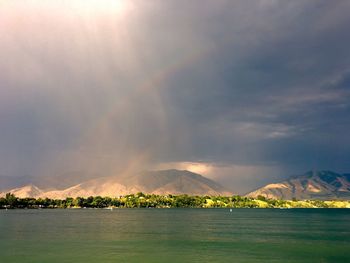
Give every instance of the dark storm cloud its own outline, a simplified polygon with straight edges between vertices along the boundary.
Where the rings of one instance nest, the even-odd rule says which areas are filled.
[[[105,173],[169,162],[204,162],[220,166],[241,165],[247,167],[262,167],[268,181],[267,167],[273,167],[286,174],[297,172],[312,168],[324,168],[342,171],[349,170],[350,142],[348,138],[350,106],[350,58],[349,54],[350,36],[348,32],[350,1],[271,1],[128,1],[117,7],[91,1],[56,2],[52,1],[45,4],[35,1],[2,4],[0,54],[0,119],[0,162],[2,173],[15,175],[27,173],[49,173],[61,169],[91,169]],[[226,170],[225,183],[229,176]]]
[[[226,21],[225,27],[217,30],[217,34],[208,39],[218,47],[206,57],[180,72],[172,80],[171,101],[174,95],[182,106],[182,113],[187,120],[193,135],[193,146],[197,146],[200,152],[209,156],[216,150],[215,157],[245,163],[259,162],[286,164],[293,161],[294,165],[305,167],[313,165],[328,166],[318,159],[318,155],[337,158],[332,148],[346,139],[349,112],[348,103],[350,93],[348,89],[349,61],[348,49],[350,38],[347,28],[350,21],[347,17],[348,3],[343,1],[329,2],[318,1],[311,3],[292,3],[272,2],[263,7],[255,2],[246,2],[243,9],[237,2],[232,3],[211,22]],[[236,16],[243,16],[246,20],[234,22]],[[329,140],[329,148],[321,147]],[[305,147],[310,147],[316,150],[305,151]],[[320,147],[323,153],[314,154]],[[343,167],[338,169],[349,169],[345,162]],[[226,41],[221,44],[220,39]]]

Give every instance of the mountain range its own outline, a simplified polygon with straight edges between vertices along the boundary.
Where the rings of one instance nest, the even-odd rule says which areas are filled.
[[[87,175],[83,181],[79,172],[71,173],[56,177],[40,180],[40,178],[20,178],[21,183],[25,182],[22,187],[13,187],[15,183],[11,181],[11,177],[0,177],[0,196],[4,196],[8,191],[14,194],[18,197],[35,197],[33,198],[45,197],[59,199],[63,199],[67,197],[110,196],[117,196],[141,192],[151,194],[163,195],[167,194],[212,195],[210,196],[220,195],[225,196],[232,195],[232,193],[219,184],[201,175],[189,171],[170,169],[172,170],[148,171],[137,173],[131,176],[121,176],[99,177],[96,175]],[[268,184],[245,195],[248,197],[256,198],[260,196],[273,199],[284,199],[289,200],[294,198],[300,200],[308,199],[331,200],[350,199],[350,174],[341,174],[330,171],[310,171],[304,174],[293,176],[284,181],[275,183]],[[12,185],[4,190],[4,185]]]
[[[262,196],[273,199],[287,199],[289,200],[294,198],[299,200],[310,199],[328,200],[343,199],[350,199],[350,174],[340,174],[330,171],[310,171],[304,174],[290,177],[290,178],[282,182],[269,184],[247,194],[246,196],[257,198],[258,196]]]
[[[232,193],[217,183],[207,178],[195,173],[189,171],[170,169],[172,170],[150,171],[138,173],[132,176],[116,177],[106,177],[94,178],[74,185],[64,189],[54,189],[44,190],[31,183],[21,187],[7,190],[0,194],[0,196],[4,196],[6,192],[10,192],[21,198],[28,197],[35,197],[33,198],[45,197],[59,199],[69,197],[108,196],[112,197],[140,192],[159,195],[172,194],[211,195],[232,195]]]

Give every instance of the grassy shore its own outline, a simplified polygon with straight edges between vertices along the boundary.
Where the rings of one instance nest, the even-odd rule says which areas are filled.
[[[117,197],[109,197],[93,196],[85,198],[81,197],[61,199],[37,198],[19,198],[9,193],[4,197],[0,199],[0,209],[23,208],[27,208],[31,209],[40,208],[177,208],[265,208],[350,208],[350,200],[330,200],[326,201],[320,200],[281,200],[267,199],[261,196],[257,198],[251,198],[239,196],[200,196],[178,195],[162,195],[146,194],[140,193]]]

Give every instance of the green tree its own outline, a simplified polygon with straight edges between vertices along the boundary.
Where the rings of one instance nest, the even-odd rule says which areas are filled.
[[[10,193],[6,193],[5,199],[6,201],[6,205],[7,205],[12,208],[16,207],[16,206],[18,202],[17,198],[14,194]]]

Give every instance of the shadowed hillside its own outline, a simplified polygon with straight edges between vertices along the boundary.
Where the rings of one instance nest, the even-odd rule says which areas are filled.
[[[289,179],[278,183],[269,184],[250,193],[246,196],[253,197],[263,196],[267,198],[280,199],[314,199],[326,200],[337,199],[350,199],[350,174],[340,174],[330,171],[318,171],[316,172],[310,171],[302,175],[289,177]]]

